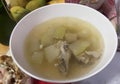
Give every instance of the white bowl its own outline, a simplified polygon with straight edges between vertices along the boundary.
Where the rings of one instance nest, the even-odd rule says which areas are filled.
[[[61,4],[57,4],[45,6],[35,10],[27,15],[18,22],[13,31],[11,35],[10,42],[10,50],[12,54],[12,57],[15,62],[22,71],[34,78],[45,81],[49,82],[62,83],[74,82],[82,80],[90,77],[96,74],[105,68],[110,62],[113,58],[117,48],[117,37],[116,32],[113,26],[109,20],[103,15],[97,11],[89,7],[81,5],[75,4],[70,4],[65,3]],[[38,75],[34,73],[25,59],[24,55],[23,48],[24,41],[29,32],[33,29],[32,28],[41,23],[49,19],[57,17],[61,17],[59,16],[67,16],[76,17],[84,20],[89,22],[95,26],[99,31],[101,33],[104,40],[104,43],[105,47],[103,55],[101,60],[99,64],[92,70],[87,74],[81,77],[69,80],[61,80],[63,81],[57,80],[51,80],[43,78]]]

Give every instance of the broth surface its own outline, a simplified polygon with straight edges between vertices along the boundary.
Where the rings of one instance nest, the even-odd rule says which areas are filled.
[[[89,23],[80,19],[79,19],[72,17],[60,17],[52,19],[51,19],[43,23],[38,25],[30,32],[25,41],[25,56],[31,67],[35,72],[44,78],[55,80],[64,80],[77,78],[82,76],[90,72],[99,62],[102,55],[104,49],[104,45],[102,36],[101,35],[95,27]],[[46,47],[56,44],[60,41],[66,41],[69,45],[74,44],[75,41],[78,41],[76,40],[85,41],[89,43],[89,47],[86,48],[86,52],[89,51],[99,51],[97,54],[101,55],[97,58],[95,58],[94,62],[90,62],[90,63],[82,61],[76,60],[76,57],[78,56],[79,52],[77,53],[76,52],[71,55],[77,54],[78,55],[76,56],[71,56],[69,60],[69,66],[68,70],[67,75],[61,74],[61,73],[55,65],[55,62],[50,62],[52,61],[48,59],[45,53]],[[64,30],[59,30],[62,31],[60,34],[59,33],[51,34],[54,32],[52,31],[57,29],[55,28],[66,28],[65,33],[63,31]],[[33,60],[33,56],[34,57],[37,55],[43,55],[38,59]],[[44,40],[42,40],[47,34],[49,38],[46,37],[45,42]],[[53,35],[52,37],[54,36],[54,40],[52,39],[51,40],[51,35]],[[72,50],[70,45],[70,47],[69,46],[71,52]],[[66,35],[63,36],[62,37],[63,33]],[[67,37],[66,33],[68,33],[68,35]],[[46,41],[47,38],[48,41]],[[40,53],[40,54],[38,53],[39,51]],[[34,54],[35,56],[32,55]],[[50,43],[49,41],[50,39]],[[73,46],[72,48],[74,48]]]

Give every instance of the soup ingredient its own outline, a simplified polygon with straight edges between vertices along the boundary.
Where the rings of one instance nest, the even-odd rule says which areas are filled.
[[[78,37],[77,34],[73,33],[66,33],[65,36],[66,41],[69,43],[71,43],[77,40]]]
[[[42,45],[44,46],[48,46],[54,43],[55,40],[53,38],[54,35],[53,34],[55,30],[53,29],[48,29],[42,36],[40,40]]]
[[[26,10],[27,9],[31,11],[36,9],[40,7],[45,5],[46,3],[46,1],[44,0],[32,0],[28,2],[26,6]]]
[[[90,24],[89,23],[79,19],[71,17],[59,17],[52,19],[42,23],[34,28],[33,29],[29,34],[26,40],[25,47],[25,55],[32,68],[42,76],[46,78],[58,80],[65,80],[74,78],[79,77],[87,73],[98,63],[101,56],[102,56],[103,46],[103,41],[101,36],[99,32]],[[39,62],[34,62],[34,61],[38,61]],[[33,53],[35,54],[30,54]]]
[[[83,30],[85,29],[81,30],[81,31],[82,32],[78,33],[78,37],[81,38],[89,38],[91,34],[89,33],[91,33],[90,30]]]
[[[82,53],[83,52],[89,47],[90,43],[87,41],[82,40],[78,40],[69,45],[70,50],[71,50],[75,57]]]
[[[77,60],[85,64],[92,63],[96,60],[101,56],[101,53],[98,53],[101,51],[86,51],[81,54],[77,56],[75,56]]]
[[[16,22],[17,21],[21,19],[19,18],[21,18],[26,14],[29,12],[29,11],[23,8],[24,7],[17,6],[15,6],[11,8],[10,11],[12,15]]]
[[[44,50],[46,58],[50,64],[52,62],[59,56],[60,52],[59,46],[56,46],[56,43],[55,45],[51,45],[45,48]]]
[[[88,64],[90,60],[90,57],[87,56],[90,56],[85,53],[83,53],[81,54],[77,56],[76,55],[76,59],[80,62],[85,63],[83,64]]]
[[[57,60],[58,62],[57,61],[57,66],[59,70],[62,74],[67,75],[68,73],[69,67],[69,63],[71,56],[71,54],[69,50],[67,50],[67,44],[64,40],[64,42],[61,42],[60,48],[61,52],[60,55]]]
[[[63,38],[65,34],[65,29],[66,31],[65,27],[58,27],[60,28],[56,28],[54,32],[54,34],[53,34],[55,39],[63,39]]]
[[[59,28],[48,29],[42,37],[41,39],[41,43],[43,46],[47,46],[52,44],[57,40],[62,40],[65,34],[65,30],[67,30],[63,27],[59,27]]]

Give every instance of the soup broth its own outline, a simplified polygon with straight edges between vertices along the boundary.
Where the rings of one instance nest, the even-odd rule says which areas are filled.
[[[102,55],[104,49],[104,45],[103,40],[101,35],[95,27],[91,24],[83,20],[72,17],[56,17],[58,18],[51,19],[42,23],[38,25],[34,28],[32,30],[28,35],[25,41],[25,56],[31,67],[34,71],[42,77],[45,78],[55,80],[64,80],[77,78],[82,76],[90,72],[99,62]]]

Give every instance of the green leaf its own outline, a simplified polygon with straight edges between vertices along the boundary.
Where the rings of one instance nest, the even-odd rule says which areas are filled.
[[[2,8],[2,4],[0,0],[0,12]]]
[[[0,10],[1,11],[3,12],[0,12],[0,43],[2,43],[8,45],[9,43],[9,39],[12,31],[16,23],[12,20],[10,18],[6,12],[3,6]]]
[[[1,9],[2,5],[0,2],[0,7]]]

